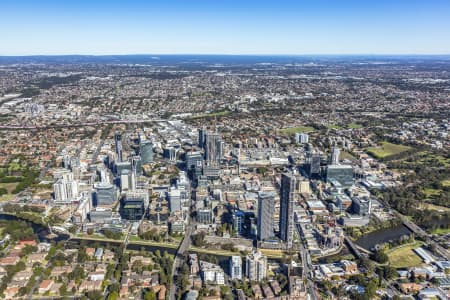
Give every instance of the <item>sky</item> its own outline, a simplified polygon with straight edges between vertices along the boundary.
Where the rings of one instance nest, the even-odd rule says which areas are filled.
[[[0,0],[0,55],[121,54],[290,54],[294,55],[329,54],[450,54],[450,0],[299,0],[289,1],[277,0],[81,0]]]

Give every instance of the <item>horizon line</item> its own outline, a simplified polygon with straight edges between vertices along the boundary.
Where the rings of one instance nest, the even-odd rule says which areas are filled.
[[[177,56],[181,55],[190,56],[202,55],[207,56],[285,56],[289,57],[314,56],[450,56],[450,53],[315,53],[296,54],[284,53],[118,53],[114,54],[100,53],[95,54],[79,53],[69,53],[65,54],[0,54],[0,57],[27,57],[38,56],[42,57],[59,56],[129,56]]]

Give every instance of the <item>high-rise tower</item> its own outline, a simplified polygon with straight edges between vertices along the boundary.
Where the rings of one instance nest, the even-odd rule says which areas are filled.
[[[218,165],[222,156],[222,151],[223,146],[222,141],[219,134],[214,132],[214,133],[209,132],[206,134],[205,149],[205,158],[206,160],[208,165]]]
[[[338,147],[334,147],[332,148],[331,159],[331,164],[334,165],[338,165],[339,163],[340,149]]]
[[[259,241],[265,240],[273,236],[273,223],[274,219],[273,215],[274,209],[274,194],[267,192],[260,192],[258,195],[258,207],[257,230],[257,236]]]
[[[293,243],[294,221],[294,206],[299,189],[300,178],[298,174],[294,173],[284,173],[281,178],[280,201],[280,222],[279,226],[280,230],[280,238],[287,244],[287,248],[292,248]]]
[[[122,162],[123,160],[122,154],[122,150],[121,133],[118,131],[116,131],[114,137],[115,143],[115,147],[118,160],[118,162]]]

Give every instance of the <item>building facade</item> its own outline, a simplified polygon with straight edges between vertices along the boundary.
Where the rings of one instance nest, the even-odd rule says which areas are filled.
[[[280,237],[286,244],[287,248],[292,248],[293,243],[294,221],[294,206],[295,202],[299,189],[300,177],[298,174],[290,173],[284,173],[281,178],[280,201],[280,219],[279,221]]]
[[[266,278],[267,274],[267,257],[263,255],[262,254],[261,252],[257,251],[253,251],[252,253],[246,256],[246,275],[249,279],[251,281],[261,281]]]
[[[140,142],[140,153],[142,161],[142,164],[147,164],[153,162],[153,145],[151,141],[147,140],[144,140]]]
[[[116,201],[116,190],[114,186],[114,185],[108,183],[100,182],[101,183],[97,183],[94,187],[95,190],[94,195],[94,202],[96,206],[111,205]]]
[[[242,260],[240,256],[231,256],[230,261],[230,267],[229,265],[230,272],[230,276],[232,280],[238,279],[236,280],[242,280]]]
[[[258,240],[262,241],[274,236],[273,229],[274,216],[273,214],[275,205],[274,194],[265,192],[260,192],[258,195],[258,207],[257,230],[257,234]]]

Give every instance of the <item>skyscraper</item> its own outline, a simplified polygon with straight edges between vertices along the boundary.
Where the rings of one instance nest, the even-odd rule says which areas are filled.
[[[284,173],[281,178],[280,201],[280,222],[279,226],[280,230],[280,237],[286,244],[288,248],[291,248],[293,244],[294,218],[294,205],[296,198],[296,194],[298,194],[298,187],[300,182],[300,178],[298,174],[294,173]]]
[[[260,192],[258,195],[258,207],[257,230],[257,236],[259,241],[265,240],[273,236],[273,225],[274,217],[273,219],[274,203],[274,194],[266,192]]]
[[[332,148],[331,159],[331,164],[334,165],[338,165],[339,163],[340,149],[338,147],[334,147]]]
[[[203,127],[198,130],[198,145],[200,148],[204,148],[205,144],[206,131],[205,127]]]
[[[142,160],[141,156],[137,155],[131,158],[132,168],[132,170],[136,176],[140,176],[143,174],[142,167]]]
[[[223,142],[221,139],[219,134],[215,132],[213,133],[207,131],[205,138],[205,157],[206,163],[203,167],[203,174],[209,179],[217,179],[220,174],[220,160],[223,154]]]
[[[123,157],[122,156],[122,150],[121,133],[118,131],[116,131],[114,137],[115,142],[115,146],[118,162],[122,162]]]
[[[54,173],[55,182],[53,186],[54,195],[55,203],[60,204],[69,204],[73,201],[78,197],[78,182],[75,180],[72,172],[63,168],[62,170],[56,171]]]
[[[215,133],[208,132],[207,134],[206,132],[205,151],[205,158],[207,162],[208,165],[218,165],[222,156],[223,146],[222,141],[219,134],[214,132]]]

